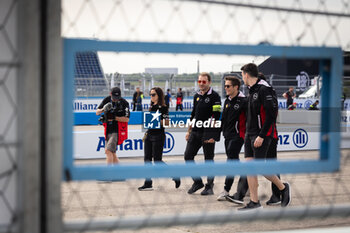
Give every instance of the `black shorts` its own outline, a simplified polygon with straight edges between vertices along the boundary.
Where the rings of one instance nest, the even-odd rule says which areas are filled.
[[[265,137],[263,142],[261,146],[257,148],[254,147],[254,143],[257,136],[247,136],[245,139],[244,150],[245,148],[245,158],[265,159],[266,159],[267,155],[271,142],[271,137]]]
[[[277,149],[278,139],[272,138],[271,141],[267,154],[266,158],[269,159],[276,159],[277,157]]]
[[[105,148],[113,153],[115,153],[117,149],[118,135],[119,134],[115,132],[113,133],[108,134],[106,140],[106,144]]]

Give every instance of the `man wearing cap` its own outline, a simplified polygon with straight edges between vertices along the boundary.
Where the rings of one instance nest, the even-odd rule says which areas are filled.
[[[105,153],[107,157],[107,164],[112,164],[119,163],[119,159],[117,157],[116,153],[118,138],[118,122],[128,122],[129,120],[130,112],[129,107],[129,103],[125,99],[121,97],[121,92],[119,87],[115,87],[111,89],[110,96],[105,97],[99,106],[96,112],[96,115],[105,114],[105,134],[106,140],[105,149]]]

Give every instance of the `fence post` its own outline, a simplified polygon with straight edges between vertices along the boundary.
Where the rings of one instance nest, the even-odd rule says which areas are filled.
[[[46,73],[47,83],[46,87],[47,91],[47,123],[46,127],[47,135],[45,144],[47,145],[46,150],[46,174],[42,175],[46,178],[46,192],[47,196],[46,201],[46,213],[47,217],[46,232],[55,233],[61,233],[63,230],[62,224],[61,201],[62,160],[62,137],[63,121],[61,116],[63,115],[62,108],[63,83],[62,79],[63,75],[62,66],[62,59],[63,55],[62,52],[61,25],[61,0],[49,0],[47,4],[47,56],[47,71]]]

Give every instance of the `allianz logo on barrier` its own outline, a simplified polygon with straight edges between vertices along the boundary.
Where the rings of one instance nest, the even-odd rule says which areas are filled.
[[[96,103],[88,103],[78,102],[74,102],[73,106],[73,110],[75,111],[84,110],[97,110],[98,104]]]
[[[304,104],[304,108],[308,110],[313,103],[311,100],[306,100]]]
[[[278,108],[281,109],[287,109],[287,105],[285,101],[283,102],[279,102]],[[313,102],[308,100],[308,102],[307,100],[304,104],[304,108],[307,109],[308,109]],[[303,108],[303,103],[296,103],[296,108],[300,108],[299,109]]]
[[[294,132],[293,137],[293,142],[296,147],[301,148],[305,147],[308,142],[308,136],[307,132],[303,129],[298,129]]]
[[[306,146],[308,142],[308,136],[307,132],[303,129],[298,129],[294,131],[292,139],[293,140],[293,144],[298,148],[302,148]],[[278,136],[278,144],[281,145],[290,145],[290,135],[286,134],[281,134],[279,135]]]
[[[141,138],[137,139],[126,139],[122,144],[117,146],[117,151],[132,151],[134,150],[143,151],[143,143]],[[175,140],[172,134],[168,132],[165,132],[166,136],[164,146],[163,153],[168,153],[173,150],[173,149],[175,145]],[[105,148],[105,137],[98,137],[98,142],[96,151],[98,152]]]

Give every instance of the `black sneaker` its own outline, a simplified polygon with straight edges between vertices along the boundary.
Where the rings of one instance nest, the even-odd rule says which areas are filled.
[[[173,178],[173,180],[175,183],[175,188],[179,188],[181,184],[181,180],[178,178]]]
[[[288,206],[290,204],[291,200],[291,189],[289,183],[284,183],[285,187],[281,192],[281,206],[284,207]]]
[[[237,193],[236,192],[233,196],[229,196],[229,195],[226,196],[226,200],[237,204],[244,204],[243,198],[239,198]]]
[[[251,201],[244,207],[242,208],[237,209],[240,210],[250,210],[263,208],[260,203],[260,201],[256,202],[258,203]]]
[[[214,194],[213,189],[213,184],[211,185],[206,184],[205,187],[205,188],[201,193],[201,195],[213,195]]]
[[[148,185],[144,184],[143,186],[139,187],[138,188],[139,191],[152,191],[153,189],[152,185]]]
[[[277,205],[281,204],[281,198],[273,194],[270,198],[266,203],[266,205],[272,205],[270,206]]]
[[[188,194],[192,194],[198,190],[204,187],[204,184],[202,183],[197,184],[199,183],[193,183],[192,187],[188,190]]]

